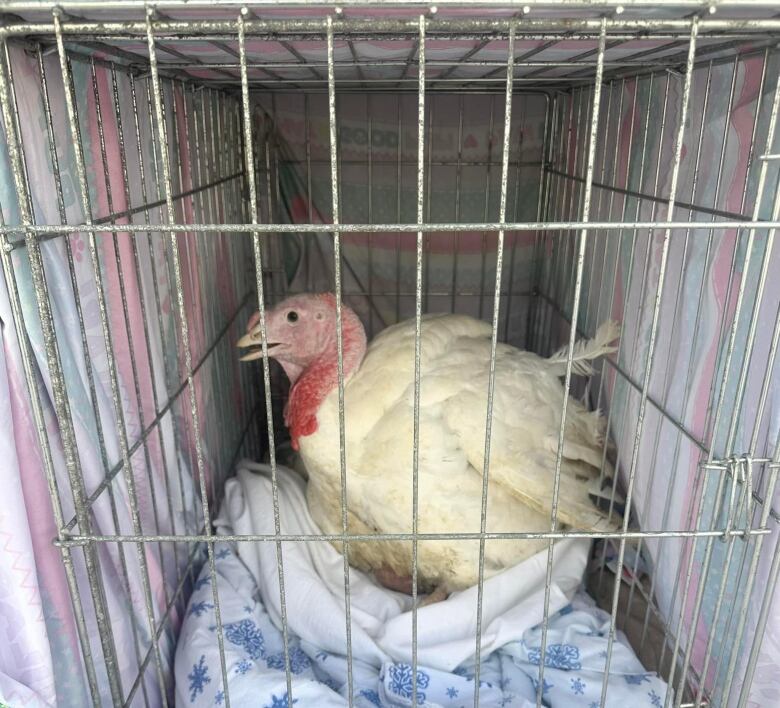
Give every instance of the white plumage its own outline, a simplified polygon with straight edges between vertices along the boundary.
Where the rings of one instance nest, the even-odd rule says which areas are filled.
[[[418,533],[479,533],[491,338],[490,324],[462,315],[436,315],[423,317],[419,420]],[[412,533],[415,323],[412,319],[388,328],[373,339],[359,368],[345,382],[345,417],[348,524],[350,533]],[[487,532],[548,531],[563,394],[561,379],[565,372],[566,348],[547,359],[504,344],[497,344],[487,510]],[[602,416],[569,397],[559,496],[558,520],[573,528],[607,530],[610,526],[588,497],[588,486],[601,467],[604,429]],[[307,497],[312,515],[325,533],[342,532],[338,389],[333,387],[316,410],[317,431],[299,438],[299,449],[309,476]],[[442,588],[447,592],[477,583],[479,548],[478,540],[423,540],[418,543],[418,575],[421,588]],[[389,569],[400,577],[411,575],[411,543],[402,541],[350,542],[349,562],[365,570]],[[547,540],[487,540],[485,551],[486,578],[546,547]],[[606,322],[592,340],[576,344],[573,372],[589,374],[591,360],[612,350],[608,344],[617,337],[617,326]],[[290,304],[282,303],[273,312],[289,310]],[[279,341],[269,330],[268,341]]]
[[[480,532],[491,327],[486,323],[461,315],[425,317],[422,324],[418,489],[418,533]],[[412,501],[414,374],[414,320],[388,328],[373,340],[358,371],[345,386],[346,465],[350,532],[410,533],[412,529]],[[560,377],[565,371],[565,353],[547,359],[499,343],[497,350],[488,493],[487,532],[549,531],[555,461],[563,399]],[[559,496],[558,519],[574,527],[605,528],[603,517],[588,498],[587,485],[600,467],[603,429],[600,416],[570,398]],[[300,439],[300,452],[310,478],[307,495],[312,515],[326,533],[341,532],[338,391],[333,390],[318,409],[318,432]],[[478,541],[438,540],[418,543],[418,573],[423,582],[451,590],[468,587],[478,581]],[[411,543],[375,542],[349,544],[351,564],[369,570],[387,565],[399,576],[411,575]],[[487,577],[528,557],[547,544],[543,541],[487,541],[484,568]],[[581,348],[577,363],[583,368],[589,359],[604,352],[603,345]]]

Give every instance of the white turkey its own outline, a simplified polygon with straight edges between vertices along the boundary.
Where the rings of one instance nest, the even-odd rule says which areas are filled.
[[[478,533],[480,528],[491,333],[491,324],[464,315],[427,315],[422,320],[419,426],[418,533]],[[357,315],[346,305],[342,306],[348,532],[356,534],[412,533],[412,497],[415,320],[410,320],[384,329],[367,348],[365,331]],[[548,531],[563,394],[567,348],[547,358],[503,344],[497,344],[487,510],[487,532]],[[336,314],[333,294],[304,294],[288,298],[266,313],[268,353],[282,365],[291,383],[284,419],[308,474],[307,501],[314,519],[325,533],[342,533]],[[557,516],[563,526],[604,532],[615,527],[589,498],[589,487],[602,465],[604,418],[569,397]],[[418,588],[442,596],[478,582],[478,540],[436,540],[418,542]],[[409,591],[412,559],[410,541],[381,540],[349,543],[349,559],[352,565],[375,574],[381,583],[395,589]],[[547,547],[545,539],[495,539],[486,541],[484,571],[487,578]],[[615,350],[609,345],[618,335],[617,325],[607,321],[591,340],[577,343],[574,354],[574,373],[589,374],[591,360]],[[249,350],[242,360],[261,358],[259,314],[255,314],[238,346]]]

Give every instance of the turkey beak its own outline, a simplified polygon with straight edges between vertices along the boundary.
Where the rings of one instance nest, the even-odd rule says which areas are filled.
[[[236,344],[238,348],[250,350],[244,356],[240,357],[240,361],[251,361],[262,357],[262,346],[261,329],[259,325],[238,340]],[[267,342],[267,347],[269,356],[273,356],[273,349],[278,346],[278,343]]]

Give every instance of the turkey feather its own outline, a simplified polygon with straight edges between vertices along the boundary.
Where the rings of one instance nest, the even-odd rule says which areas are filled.
[[[610,344],[619,336],[619,326],[613,321],[606,321],[598,329],[592,339],[575,342],[572,369],[573,373],[583,376],[589,376],[593,373],[591,361],[615,350]],[[546,360],[552,365],[559,365],[563,367],[562,374],[565,370],[569,348],[568,343]]]

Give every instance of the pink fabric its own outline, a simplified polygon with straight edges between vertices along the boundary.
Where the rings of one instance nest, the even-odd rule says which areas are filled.
[[[0,571],[7,594],[0,601],[3,652],[0,699],[14,706],[86,705],[88,698],[72,605],[59,550],[51,544],[57,533],[42,461],[8,299],[10,282],[0,281],[0,319],[5,322],[0,350],[0,456],[9,463],[1,467],[10,513],[0,514]],[[133,446],[156,416],[153,391],[156,386],[160,406],[169,401],[164,378],[163,350],[172,350],[175,329],[163,245],[164,234],[147,235],[120,233],[95,235],[128,445]],[[187,459],[195,460],[187,390],[158,424],[166,454],[156,429],[131,457],[141,528],[146,533],[199,532],[199,506]],[[92,493],[107,474],[98,442],[63,237],[45,243],[42,248],[49,294],[78,450],[78,459],[87,494]],[[105,173],[90,67],[73,62],[73,74],[93,216],[98,218],[127,208],[111,74],[102,67],[95,67],[107,164]],[[195,365],[216,334],[205,329],[208,316],[217,328],[237,310],[240,294],[230,276],[237,242],[221,236],[212,260],[208,237],[180,233],[177,240],[184,278],[184,298]],[[145,595],[137,551],[133,545],[99,544],[98,551],[110,625],[125,691],[134,682],[138,669],[133,623],[141,642],[141,658],[148,649]],[[119,438],[87,236],[76,233],[69,238],[109,470],[121,460]],[[33,375],[41,378],[40,394],[66,523],[74,513],[52,400],[52,392],[25,249],[13,252],[15,276],[32,351]],[[41,223],[59,223],[45,122],[21,121],[22,138],[36,219]],[[83,219],[56,55],[45,61],[67,216],[77,222]],[[177,573],[190,551],[174,554],[172,545],[144,544],[157,626],[176,582]],[[216,358],[208,358],[194,379],[202,429],[212,444],[203,446],[207,474],[219,460],[214,455],[235,442],[219,439],[220,429],[210,425],[207,412],[218,394],[214,387]],[[129,490],[122,470],[110,485],[116,504],[117,528],[106,490],[93,504],[92,520],[94,533],[132,533]],[[14,48],[10,49],[20,116],[43,115],[35,59]],[[132,207],[143,203],[128,78],[118,72],[118,88]],[[176,88],[179,143],[174,140],[170,92],[165,92],[172,171],[181,163],[183,185],[173,185],[176,192],[193,187],[183,102],[192,100]],[[102,652],[80,548],[72,553],[102,700],[110,702]],[[135,82],[149,202],[158,197],[144,82]],[[18,220],[7,155],[0,152],[0,188],[6,224]],[[172,660],[173,642],[182,617],[174,607],[160,642],[164,666]],[[145,675],[146,693],[154,706],[161,700],[153,662]],[[151,258],[156,262],[161,308],[159,314],[152,295]],[[194,220],[192,198],[175,219]],[[183,434],[181,455],[173,435],[173,417]],[[138,253],[141,281],[136,276],[133,243]],[[242,398],[229,396],[240,415]],[[162,210],[153,209],[152,221],[164,218]],[[144,299],[148,320],[144,323],[140,300]],[[168,390],[176,391],[180,381],[168,381]],[[156,323],[161,316],[163,342]],[[130,587],[123,579],[126,566]]]

